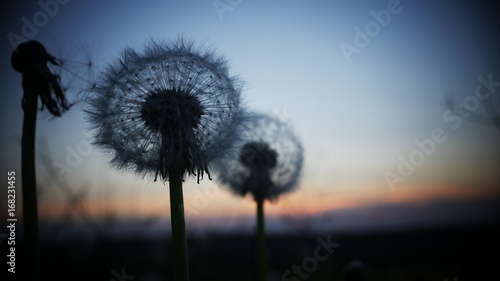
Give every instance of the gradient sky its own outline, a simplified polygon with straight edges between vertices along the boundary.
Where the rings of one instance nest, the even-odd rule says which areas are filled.
[[[228,59],[231,71],[245,82],[244,97],[250,109],[278,115],[292,124],[305,149],[305,164],[299,190],[284,196],[267,210],[271,214],[304,214],[381,204],[427,201],[438,198],[473,198],[499,193],[500,171],[500,133],[491,126],[479,125],[466,119],[461,123],[445,121],[445,93],[452,93],[459,102],[474,94],[480,76],[492,75],[492,81],[500,81],[499,60],[493,9],[485,4],[470,6],[459,1],[393,1],[283,1],[225,1],[176,0],[172,1],[91,1],[71,0],[58,5],[58,10],[33,34],[23,34],[23,16],[31,22],[42,9],[34,0],[2,3],[2,38],[0,48],[3,93],[1,97],[2,135],[0,146],[1,171],[15,170],[20,178],[20,141],[22,120],[21,99],[21,77],[8,64],[13,49],[9,33],[41,41],[54,56],[83,61],[89,57],[98,68],[114,62],[125,47],[140,48],[151,38],[170,40],[182,35],[214,48]],[[116,171],[109,167],[106,155],[92,147],[76,166],[62,177],[69,188],[86,194],[87,206],[93,214],[118,214],[128,216],[168,215],[168,189],[165,185],[140,178],[128,171]],[[50,156],[54,163],[67,164],[68,150],[86,147],[90,138],[80,107],[75,107],[62,118],[53,120],[45,113],[38,115],[38,152]],[[186,206],[194,208],[192,218],[234,218],[254,213],[254,206],[251,198],[237,198],[213,182],[204,181],[198,185],[191,178],[185,186]],[[401,157],[406,159],[418,148],[414,141],[428,139],[439,127],[446,137],[411,175],[391,189],[384,177],[386,170],[396,174]],[[67,203],[59,185],[48,176],[48,170],[38,155],[37,176],[42,189],[40,197],[41,214],[46,217],[59,216]],[[374,19],[370,12],[385,9],[394,2],[399,12],[371,38],[370,42],[347,60],[339,45],[345,43],[355,46],[356,27],[363,29]],[[214,3],[234,3],[226,12],[218,12]],[[70,89],[75,90],[79,85],[74,76],[68,75],[62,77],[72,82]],[[94,70],[89,78],[97,77],[100,71]],[[481,106],[474,113],[485,114]]]

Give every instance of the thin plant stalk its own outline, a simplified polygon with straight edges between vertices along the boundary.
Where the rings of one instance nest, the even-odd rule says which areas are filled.
[[[183,173],[176,169],[170,171],[169,176],[170,202],[171,222],[172,240],[173,250],[174,270],[177,281],[189,281],[189,271],[187,247],[187,242],[185,222],[183,202],[182,177]]]
[[[60,76],[52,73],[47,64],[60,66],[60,61],[48,53],[42,43],[32,40],[18,44],[11,57],[11,64],[14,69],[22,74],[23,99],[22,104],[24,113],[21,150],[21,172],[22,184],[23,216],[26,256],[27,280],[41,280],[41,270],[39,238],[37,192],[35,162],[35,148],[38,101],[39,96],[42,104],[41,111],[45,108],[55,117],[59,117],[72,106],[67,101],[63,89],[60,84]]]
[[[35,160],[35,142],[38,96],[34,88],[26,83],[24,89],[25,104],[24,105],[24,114],[22,138],[22,168],[22,176],[23,188],[22,192],[24,229],[26,253],[27,280],[41,280],[40,257],[40,252],[38,232],[38,220],[37,197],[36,183]]]
[[[267,248],[265,234],[264,206],[264,200],[262,199],[257,200],[257,272],[259,281],[267,281]]]

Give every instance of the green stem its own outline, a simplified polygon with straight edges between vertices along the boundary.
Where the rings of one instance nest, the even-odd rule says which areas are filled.
[[[258,281],[267,281],[267,256],[265,232],[264,209],[263,207],[264,203],[264,199],[258,199],[257,202],[257,265]]]
[[[24,90],[24,99],[25,97],[21,156],[22,160],[22,186],[23,214],[26,255],[27,280],[41,280],[40,255],[40,251],[38,235],[37,194],[36,185],[35,160],[35,145],[36,125],[38,97],[35,91],[27,86]]]
[[[189,281],[189,270],[187,248],[187,244],[184,213],[182,182],[182,173],[177,170],[171,170],[169,173],[170,197],[171,224],[172,240],[173,247],[174,267],[175,281]]]

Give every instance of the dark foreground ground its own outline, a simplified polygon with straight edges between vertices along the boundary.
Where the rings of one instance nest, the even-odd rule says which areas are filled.
[[[486,226],[421,229],[356,233],[348,233],[294,234],[293,236],[269,235],[268,239],[269,271],[269,281],[280,280],[346,280],[343,271],[352,260],[362,261],[364,265],[365,280],[404,280],[453,281],[457,276],[459,280],[500,280],[500,226]],[[171,241],[150,235],[129,235],[121,238],[117,235],[95,235],[89,240],[85,235],[70,239],[44,239],[42,246],[42,263],[44,280],[103,280],[117,281],[130,280],[139,281],[174,280],[171,256]],[[189,249],[191,280],[255,280],[255,242],[253,236],[246,234],[226,234],[204,233],[206,234],[189,237]],[[22,244],[16,248],[17,255],[16,274],[8,274],[6,280],[23,280],[22,254]],[[330,248],[330,253],[321,246],[327,242],[339,244],[338,248]],[[2,238],[1,248],[3,260],[7,251],[7,245]],[[2,269],[4,277],[6,269]]]

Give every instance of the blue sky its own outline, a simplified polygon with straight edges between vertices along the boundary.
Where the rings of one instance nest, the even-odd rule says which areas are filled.
[[[410,190],[416,194],[430,192],[437,186],[460,189],[483,185],[488,186],[499,181],[500,133],[492,127],[475,124],[466,120],[456,129],[442,118],[447,109],[444,102],[445,93],[453,93],[459,102],[474,94],[480,76],[487,77],[492,73],[492,81],[499,81],[498,55],[492,52],[499,43],[491,36],[494,32],[486,6],[472,6],[454,1],[355,1],[283,1],[279,0],[243,1],[85,1],[73,0],[63,4],[49,0],[42,3],[58,3],[58,9],[29,39],[40,40],[54,56],[72,57],[81,45],[99,68],[114,62],[125,47],[140,48],[150,39],[172,40],[181,35],[213,48],[228,59],[231,71],[245,82],[244,98],[251,109],[280,115],[292,124],[306,151],[303,175],[299,191],[289,195],[283,204],[301,212],[297,197],[305,196],[313,202],[319,197],[336,198],[340,201],[324,202],[324,206],[335,205],[354,193],[360,204],[377,203],[379,198],[388,198]],[[88,198],[127,198],[136,194],[162,194],[168,203],[167,191],[163,185],[143,180],[126,171],[115,171],[108,167],[106,155],[92,148],[71,170],[63,178],[73,187],[92,186]],[[1,170],[19,170],[19,146],[22,118],[21,102],[21,76],[4,63],[2,67],[3,94],[1,98],[2,129]],[[73,150],[86,145],[91,136],[83,133],[87,127],[79,106],[62,118],[53,121],[43,112],[39,118],[38,139],[47,142],[53,161],[64,164]],[[407,159],[418,148],[413,141],[430,138],[435,128],[441,128],[446,137],[415,171],[392,191],[383,175],[387,170],[397,174],[400,156]],[[13,7],[2,7],[2,38],[0,42],[2,61],[9,62],[12,49],[8,34],[13,33],[23,37],[23,16],[31,22],[44,8],[34,2],[12,3]],[[363,30],[374,20],[371,11],[388,10],[388,5],[399,11],[371,37],[369,43],[347,60],[340,46],[343,42],[355,46],[356,26]],[[216,206],[223,205],[227,208],[252,208],[249,198],[235,198],[222,188],[207,210],[217,216],[223,211]],[[55,200],[62,198],[56,188],[48,188],[42,200]],[[192,182],[186,184],[186,198],[203,189]],[[42,183],[47,177],[46,170],[39,161],[38,176]],[[134,203],[125,208],[134,213]],[[481,107],[476,113],[484,114]]]

